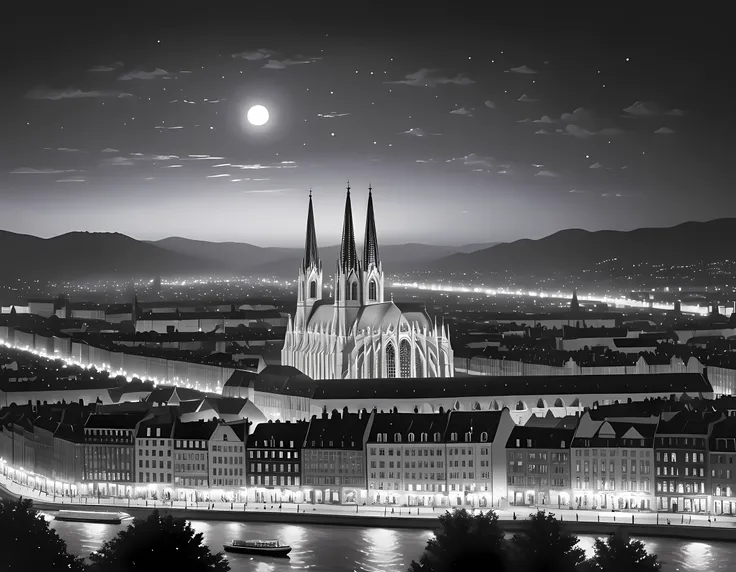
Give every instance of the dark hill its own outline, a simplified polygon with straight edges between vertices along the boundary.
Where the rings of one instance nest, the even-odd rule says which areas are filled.
[[[119,277],[124,278],[187,275],[196,275],[219,270],[219,265],[212,262],[172,252],[118,233],[102,233],[74,232],[47,239],[4,231],[0,231],[0,255],[3,261],[4,281],[19,279],[37,279],[41,280],[76,279],[98,277]]]
[[[574,272],[593,269],[614,259],[617,267],[626,267],[642,262],[669,265],[685,265],[700,262],[718,261],[732,259],[736,246],[736,219],[730,218],[703,222],[689,222],[667,228],[644,228],[626,232],[618,231],[603,231],[591,232],[579,229],[564,230],[538,240],[525,239],[509,243],[505,243],[470,253],[457,253],[444,258],[431,265],[431,269],[444,273],[471,272],[489,273],[503,271],[518,275],[540,275],[555,272]]]

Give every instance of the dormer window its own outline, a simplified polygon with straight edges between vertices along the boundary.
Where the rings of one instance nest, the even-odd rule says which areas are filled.
[[[408,441],[411,443],[415,442],[414,441],[414,435],[413,433],[409,433],[408,436]]]
[[[480,439],[482,443],[483,441],[484,443],[488,441],[488,434],[487,432],[483,432],[482,431]]]
[[[565,449],[566,447],[566,441],[562,440],[564,441],[561,441],[561,449]]]
[[[377,441],[378,443],[382,443],[383,442],[382,439],[382,434],[378,433],[380,434],[377,434]]]
[[[421,442],[427,442],[427,433],[422,433],[421,436]]]
[[[472,433],[470,432],[466,432],[465,435],[465,442],[470,442],[472,439]]]
[[[401,434],[399,433],[395,433],[394,438],[394,442],[399,443],[401,443]]]
[[[437,431],[434,435],[434,441],[436,442],[440,442],[441,438],[441,434],[438,432]]]
[[[451,436],[451,441],[453,442],[457,442],[458,438],[458,437],[457,433],[452,433]]]
[[[228,438],[227,434],[223,434],[223,441],[227,441],[228,439]]]
[[[527,447],[531,448],[532,446],[532,441],[531,439],[527,439]]]

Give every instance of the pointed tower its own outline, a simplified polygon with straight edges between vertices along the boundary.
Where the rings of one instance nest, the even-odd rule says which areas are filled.
[[[297,306],[294,322],[294,329],[301,332],[306,326],[315,303],[322,299],[323,283],[322,265],[319,258],[314,219],[312,195],[310,190],[304,256],[298,273]]]
[[[580,307],[577,296],[577,291],[575,290],[574,289],[572,299],[570,305],[570,312],[576,314],[580,312]]]
[[[372,188],[369,184],[369,192],[365,232],[362,272],[363,300],[364,305],[378,304],[384,302],[384,279],[379,252],[372,196]]]
[[[348,181],[343,227],[342,238],[336,272],[335,281],[334,302],[336,318],[336,336],[346,336],[353,324],[360,308],[362,299],[362,288],[360,264],[357,257],[353,223],[349,182]]]

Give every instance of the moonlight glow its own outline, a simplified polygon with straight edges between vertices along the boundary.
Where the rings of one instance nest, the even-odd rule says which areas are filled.
[[[269,113],[267,108],[261,105],[255,105],[248,110],[247,115],[247,119],[249,123],[255,126],[261,126],[267,123],[269,119]]]

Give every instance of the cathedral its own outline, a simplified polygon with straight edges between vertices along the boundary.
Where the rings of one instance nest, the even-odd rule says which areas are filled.
[[[309,201],[304,257],[298,273],[297,307],[293,321],[289,318],[281,360],[282,365],[294,366],[313,379],[407,378],[454,377],[454,363],[448,328],[429,317],[423,304],[386,301],[384,297],[384,276],[378,245],[371,187],[369,193],[362,260],[358,258],[356,247],[349,185],[348,184],[341,244],[334,277],[333,299],[323,298],[323,268],[318,251],[311,193]]]

